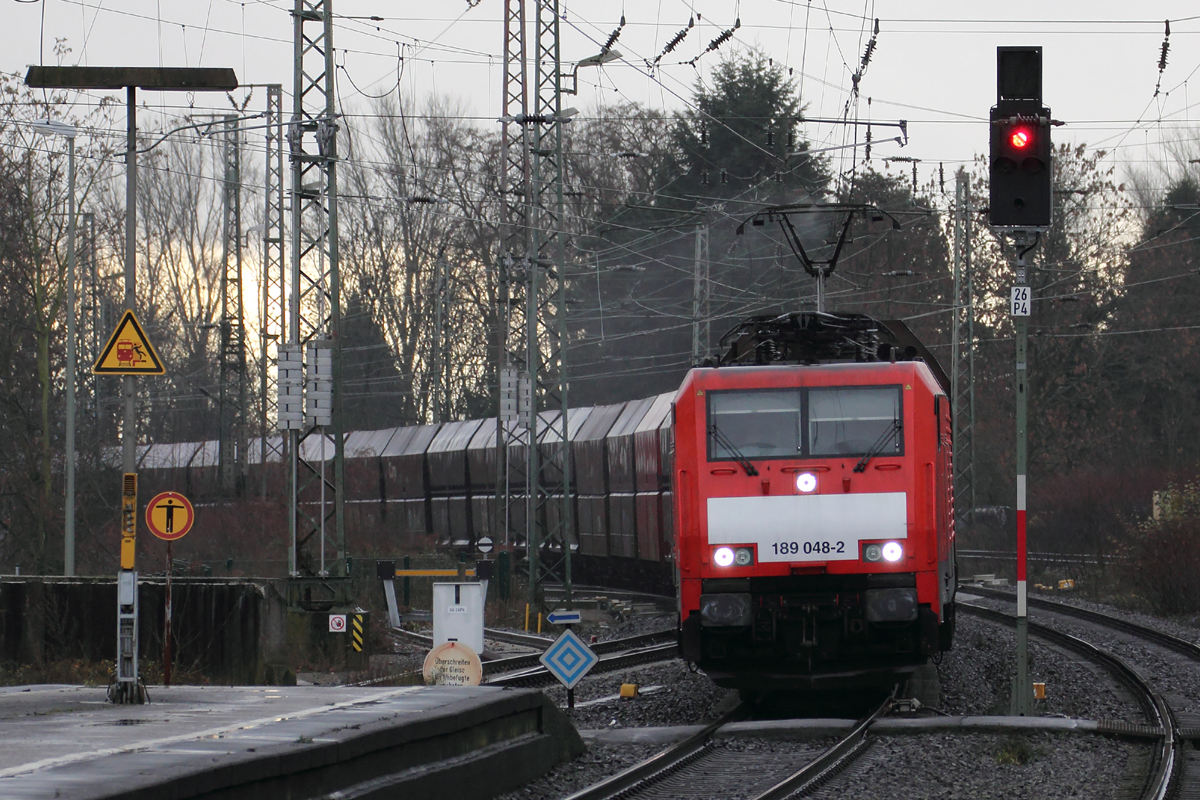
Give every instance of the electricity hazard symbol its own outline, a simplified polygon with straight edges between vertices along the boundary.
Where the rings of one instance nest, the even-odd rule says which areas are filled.
[[[166,370],[132,310],[126,310],[115,330],[93,367],[93,374],[130,375],[162,375]]]
[[[181,538],[191,529],[194,519],[194,509],[185,496],[175,492],[164,492],[157,495],[148,503],[146,511],[146,523],[151,532],[160,539],[171,541]]]

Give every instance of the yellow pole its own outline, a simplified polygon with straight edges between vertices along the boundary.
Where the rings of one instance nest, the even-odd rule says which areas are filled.
[[[538,611],[537,618],[537,633],[540,635],[542,626],[542,613]]]
[[[530,606],[527,602],[525,609],[525,618],[524,629],[526,633],[529,631]]]

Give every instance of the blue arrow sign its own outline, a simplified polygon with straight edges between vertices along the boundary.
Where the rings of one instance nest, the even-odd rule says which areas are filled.
[[[579,611],[557,610],[548,614],[547,621],[551,624],[562,625],[581,624],[581,615]]]
[[[568,629],[541,655],[539,662],[569,691],[599,662],[598,656],[586,646],[578,636]]]

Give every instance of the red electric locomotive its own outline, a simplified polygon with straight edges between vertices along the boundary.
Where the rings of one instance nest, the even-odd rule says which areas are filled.
[[[953,635],[955,581],[951,420],[945,375],[903,323],[881,323],[863,315],[801,313],[749,319],[724,338],[719,366],[691,370],[675,398],[675,511],[681,650],[720,685],[752,690],[882,683],[924,664],[929,656],[950,648]]]

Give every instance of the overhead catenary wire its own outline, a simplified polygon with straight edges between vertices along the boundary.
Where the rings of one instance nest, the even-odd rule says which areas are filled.
[[[385,198],[372,198],[368,196],[364,196],[357,199],[369,202],[375,202],[377,201],[382,202],[386,200]],[[343,63],[343,70],[348,76],[349,72],[345,70],[345,67]],[[409,118],[412,119],[411,115]]]

